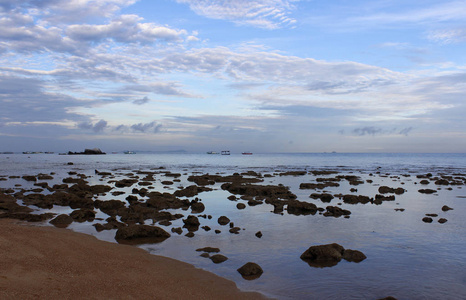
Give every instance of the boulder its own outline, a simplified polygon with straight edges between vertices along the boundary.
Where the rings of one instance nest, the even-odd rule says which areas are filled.
[[[315,204],[307,202],[296,200],[289,200],[287,210],[289,214],[299,215],[303,215],[314,214],[317,212],[317,207]]]
[[[182,227],[189,229],[187,230],[191,232],[193,231],[197,231],[199,228],[200,224],[199,220],[196,216],[190,215],[185,219],[183,219],[184,226]]]
[[[302,254],[300,258],[308,263],[310,266],[319,268],[330,267],[337,265],[342,259],[352,262],[359,262],[365,259],[366,257],[362,252],[355,250],[347,249],[346,251],[342,245],[334,243],[324,245],[312,246]]]
[[[230,223],[230,219],[229,218],[225,216],[222,216],[218,218],[218,224],[223,225],[228,225],[226,224]]]
[[[345,249],[343,255],[343,259],[344,259],[351,262],[360,262],[367,258],[363,253],[357,250]]]
[[[92,210],[88,209],[77,209],[79,210],[74,210],[70,215],[70,217],[74,220],[78,222],[83,222],[87,221],[91,222],[94,221],[96,213]]]
[[[246,208],[246,205],[243,203],[239,203],[236,205],[237,209],[241,209],[239,210],[244,209]]]

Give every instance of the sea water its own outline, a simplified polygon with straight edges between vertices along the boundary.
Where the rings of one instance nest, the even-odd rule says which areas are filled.
[[[220,174],[227,175],[245,172],[249,170],[274,176],[264,178],[263,184],[284,184],[302,201],[308,201],[324,208],[328,205],[338,206],[352,212],[349,219],[328,217],[319,214],[302,216],[272,213],[274,207],[267,204],[248,206],[243,210],[238,210],[235,205],[243,200],[231,201],[226,198],[232,194],[221,189],[219,183],[211,187],[215,190],[197,195],[207,207],[203,214],[212,215],[212,220],[200,218],[201,226],[211,226],[211,231],[198,230],[192,238],[172,233],[170,238],[161,243],[139,246],[154,254],[166,256],[187,262],[232,280],[242,289],[257,291],[278,299],[375,299],[391,296],[401,299],[465,299],[466,293],[466,221],[463,215],[466,210],[466,190],[462,186],[442,187],[433,195],[422,194],[417,191],[422,188],[440,188],[432,183],[425,187],[420,185],[416,174],[466,174],[466,154],[355,154],[321,153],[317,154],[283,154],[225,155],[191,154],[113,154],[93,156],[64,156],[49,154],[22,155],[0,155],[0,175],[9,176],[36,175],[40,173],[56,173],[49,185],[60,182],[71,171],[89,175],[90,184],[107,184],[94,171],[109,171],[123,178],[125,173],[139,170],[154,171],[162,167],[169,171],[181,173],[180,181],[169,187],[161,183],[166,177],[157,175],[154,190],[171,193],[182,186],[192,185],[186,179],[193,174]],[[353,194],[374,197],[381,185],[404,188],[407,192],[379,205],[367,204],[347,205],[336,197],[329,204],[308,197],[311,193],[320,191],[298,189],[301,182],[315,182],[316,176],[308,174],[301,176],[278,176],[279,173],[294,170],[336,170],[341,175],[355,175],[372,182],[353,187],[343,180],[338,187],[325,188],[330,194]],[[346,248],[362,251],[368,258],[360,263],[342,261],[334,267],[320,268],[311,267],[299,257],[309,246],[337,243]],[[93,235],[100,239],[114,242],[115,231],[96,232],[92,224],[96,222],[72,223],[68,228]],[[244,280],[236,270],[248,261],[257,262],[265,271],[261,277],[253,281]],[[194,250],[207,246],[218,247],[228,260],[220,264],[215,264]],[[230,234],[227,227],[217,224],[217,217],[225,215],[241,229],[240,234]],[[18,184],[25,188],[33,186],[19,177],[0,181],[0,188],[13,187]],[[422,218],[428,213],[438,214],[433,223],[423,223]],[[127,187],[127,193],[119,198],[111,195],[99,196],[101,200],[117,199],[122,200],[132,191]],[[55,206],[51,211],[57,213],[69,213],[71,208]],[[172,227],[182,227],[182,219],[165,228],[169,232]],[[191,214],[190,210],[169,210],[173,213]],[[443,204],[455,209],[445,212],[441,210]],[[446,224],[437,223],[438,218],[447,218]],[[263,235],[260,239],[254,235],[259,230]],[[107,218],[105,214],[99,212],[98,217]],[[394,209],[404,208],[403,212]],[[218,235],[215,229],[222,230]],[[350,192],[352,187],[358,191]]]

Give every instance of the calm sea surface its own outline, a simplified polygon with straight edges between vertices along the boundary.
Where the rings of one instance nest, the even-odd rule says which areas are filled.
[[[95,175],[95,170],[112,172],[117,178],[125,178],[127,173],[139,170],[153,171],[162,166],[168,171],[181,173],[180,182],[167,186],[161,183],[168,178],[158,173],[152,189],[172,193],[182,186],[193,185],[187,179],[190,175],[202,173],[230,175],[251,170],[273,176],[264,178],[263,184],[284,184],[302,201],[312,202],[319,207],[336,206],[352,211],[350,219],[327,217],[319,214],[302,216],[272,213],[274,207],[267,204],[248,206],[243,210],[237,210],[236,204],[245,200],[231,201],[226,198],[232,194],[221,189],[219,184],[210,186],[215,190],[198,194],[207,208],[202,214],[212,215],[212,219],[200,218],[201,226],[211,226],[211,231],[200,230],[191,238],[173,233],[170,238],[159,244],[140,245],[151,253],[181,260],[235,281],[241,289],[258,291],[278,299],[375,299],[391,296],[401,299],[466,299],[466,189],[463,185],[453,186],[421,185],[416,175],[430,172],[435,176],[446,174],[461,177],[466,177],[466,154],[355,154],[326,153],[320,154],[261,154],[247,155],[233,154],[229,156],[200,154],[111,154],[100,156],[62,156],[55,154],[15,155],[0,155],[0,175],[7,179],[0,181],[0,188],[33,188],[32,184],[20,178],[7,178],[12,175],[32,175],[55,172],[54,179],[48,182],[50,186],[61,181],[71,171],[91,176],[88,184],[106,184],[108,180]],[[334,177],[335,175],[278,176],[278,173],[293,170],[335,170],[341,175],[357,175],[366,183],[355,186],[341,180],[339,187],[329,187],[324,190],[332,194],[353,194],[375,197],[380,186],[403,187],[407,192],[381,204],[346,204],[337,198],[328,203],[308,197],[312,193],[321,191],[299,189],[300,183],[315,182],[317,177]],[[362,251],[368,258],[360,263],[342,261],[334,267],[313,268],[299,258],[309,246],[336,243],[346,248]],[[69,229],[94,235],[100,239],[114,242],[115,231],[96,232],[91,222],[71,224]],[[265,271],[260,278],[250,281],[244,280],[236,270],[248,261],[257,262]],[[214,264],[194,250],[205,246],[218,247],[228,260],[220,264]],[[229,227],[219,225],[216,220],[223,214],[243,230],[237,235],[228,232]],[[127,194],[120,196],[98,196],[102,200],[116,199],[124,201],[132,188],[122,188]],[[439,214],[431,224],[421,221],[426,214]],[[71,208],[55,206],[50,212],[71,213]],[[418,193],[421,188],[439,189],[436,193],[429,195]],[[172,227],[182,227],[183,223],[181,219],[164,228],[169,232]],[[170,210],[170,212],[190,215],[192,211]],[[445,212],[440,209],[446,204],[454,210]],[[438,223],[438,218],[447,218],[447,223]],[[98,212],[98,217],[105,219],[108,215]],[[257,231],[262,231],[262,239],[255,236]],[[218,235],[215,229],[222,230]]]

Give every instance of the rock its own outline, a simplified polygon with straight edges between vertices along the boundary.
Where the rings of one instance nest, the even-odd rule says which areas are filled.
[[[437,221],[442,224],[447,222],[447,219],[443,218],[441,218]]]
[[[356,262],[358,263],[362,261],[367,258],[363,253],[357,250],[345,249],[343,255],[343,259],[344,259],[351,262]]]
[[[434,220],[430,217],[424,217],[422,220],[423,222],[428,223],[432,223],[433,221]]]
[[[352,213],[348,210],[345,210],[339,207],[335,206],[327,206],[326,209],[327,210],[323,215],[327,217],[328,216],[339,217],[343,215],[346,216],[351,214]]]
[[[261,267],[257,264],[252,262],[249,262],[236,270],[240,273],[244,279],[251,280],[259,278],[263,273],[263,271]]]
[[[221,231],[217,229],[213,231],[217,234],[220,234],[221,232]]]
[[[195,216],[190,215],[185,219],[183,219],[184,226],[182,227],[189,229],[187,230],[191,232],[193,231],[197,231],[200,225],[199,219]]]
[[[218,224],[223,225],[221,226],[226,225],[230,222],[230,219],[229,218],[225,216],[222,216],[218,218]]]
[[[202,213],[205,209],[205,205],[201,202],[192,200],[194,201],[190,203],[192,204],[191,205],[192,213]]]
[[[246,207],[247,206],[243,203],[239,203],[236,205],[237,209],[245,209]]]
[[[426,214],[426,216],[431,217],[438,217],[438,214]]]
[[[303,215],[314,214],[317,212],[317,207],[315,204],[307,202],[296,200],[288,200],[288,205],[287,210],[289,214],[299,215]]]
[[[207,253],[203,253],[200,255],[201,257],[210,258],[210,255]]]
[[[156,243],[161,242],[170,237],[170,234],[163,229],[159,227],[146,225],[130,225],[125,227],[119,228],[116,233],[115,238],[119,243],[141,244],[144,243]]]
[[[255,236],[259,238],[261,238],[263,235],[261,231],[257,231],[259,232],[256,232]]]
[[[443,210],[441,211],[446,211],[453,210],[453,208],[451,208],[446,205],[444,205],[441,209]]]
[[[129,187],[136,183],[139,180],[135,179],[129,179],[125,178],[125,179],[120,180],[116,182],[115,181],[115,186],[119,188],[125,187]]]
[[[344,248],[340,245],[335,243],[329,244],[316,246],[312,246],[307,250],[300,256],[301,259],[307,262],[312,266],[321,268],[335,266],[343,258]]]
[[[196,249],[196,251],[201,252],[213,253],[217,253],[220,252],[220,249],[215,247],[203,247],[205,248],[200,248]]]
[[[418,191],[419,193],[428,194],[432,194],[437,192],[436,190],[430,189],[419,189]]]
[[[206,232],[211,230],[212,229],[208,226],[202,226],[201,228],[205,230]]]
[[[90,222],[94,221],[95,217],[95,213],[93,210],[87,209],[77,209],[79,210],[74,210],[70,215],[70,217],[74,220],[78,222],[83,222],[87,221]]]
[[[380,194],[392,193],[396,193],[394,194],[400,195],[404,193],[406,191],[402,188],[393,188],[386,186],[380,186],[378,190]]]
[[[214,255],[213,255],[209,258],[216,264],[218,264],[223,262],[229,259],[225,256],[220,254],[216,254]]]
[[[195,236],[195,234],[191,231],[186,234],[185,235],[186,237],[191,238]]]
[[[192,197],[200,193],[201,192],[208,191],[212,191],[212,189],[210,188],[201,186],[201,187],[195,185],[191,185],[183,189],[175,191],[174,194],[175,196],[180,197]]]
[[[60,214],[62,215],[58,215],[56,218],[52,219],[49,223],[50,223],[56,227],[63,228],[65,228],[69,226],[73,221],[73,220],[70,216],[65,214]]]
[[[356,204],[360,203],[365,204],[369,202],[370,202],[371,199],[369,197],[361,195],[352,195],[348,194],[343,196],[343,202],[349,204]]]
[[[180,227],[176,227],[175,229],[175,227],[170,230],[174,233],[180,234],[178,235],[182,234],[182,228]]]
[[[229,232],[235,234],[239,234],[239,231],[242,229],[238,227],[234,227],[230,229]]]

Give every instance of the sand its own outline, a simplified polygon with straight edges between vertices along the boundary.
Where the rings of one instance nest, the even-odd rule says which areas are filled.
[[[189,264],[168,258],[152,255],[145,251],[134,246],[122,245],[101,241],[92,236],[74,232],[70,230],[47,227],[40,227],[13,220],[3,219],[0,223],[0,299],[265,299],[261,294],[241,292],[233,282],[206,271],[198,269]]]

